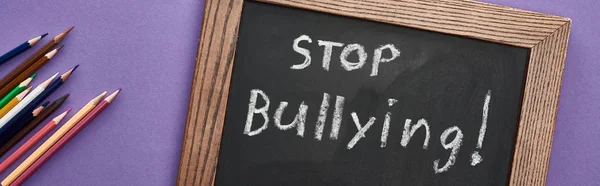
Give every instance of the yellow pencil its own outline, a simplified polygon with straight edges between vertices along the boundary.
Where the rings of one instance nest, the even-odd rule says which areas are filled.
[[[90,101],[83,107],[65,123],[41,145],[29,156],[12,172],[0,183],[3,185],[8,186],[21,174],[30,166],[42,155],[53,145],[65,134],[77,123],[95,107],[102,99],[107,93],[105,90],[104,92],[96,97]]]
[[[1,109],[0,110],[0,118],[2,117],[18,104],[27,94],[32,88],[32,85],[12,99]]]

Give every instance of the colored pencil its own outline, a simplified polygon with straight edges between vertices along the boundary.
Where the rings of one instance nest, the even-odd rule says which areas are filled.
[[[33,109],[33,105],[34,106],[40,103],[48,97],[62,85],[70,76],[78,66],[79,65],[77,65],[64,73],[58,78],[52,80],[48,86],[36,97],[31,101],[29,109]],[[17,119],[21,117],[26,113],[21,112],[16,115],[13,119]],[[0,131],[0,136],[2,136],[2,134]]]
[[[38,115],[9,140],[3,145],[0,148],[0,156],[2,156],[16,144],[31,131],[39,125],[43,121],[62,105],[69,96],[69,94],[67,94],[59,98],[52,103],[47,107],[43,109],[41,113]]]
[[[23,144],[14,152],[9,156],[1,163],[0,164],[0,173],[4,172],[7,168],[11,165],[27,151],[30,149],[47,134],[54,128],[58,125],[58,124],[66,115],[71,109],[68,109],[61,114],[55,117],[36,133]]]
[[[10,88],[15,86],[21,81],[22,81],[39,69],[48,62],[51,58],[55,56],[58,51],[64,46],[62,45],[61,45],[49,52],[37,61],[32,65],[27,68],[22,74],[20,74],[14,79],[6,84],[5,87],[0,87],[0,96],[5,96],[10,90]]]
[[[0,57],[0,64],[2,64],[21,53],[25,51],[33,46],[44,37],[48,34],[46,32],[45,34],[35,37],[27,41],[13,49],[6,53],[1,56]]]
[[[15,80],[18,82],[22,81],[27,78],[18,79],[17,77],[37,61],[49,52],[61,41],[65,38],[65,36],[75,27],[70,27],[70,28],[54,37],[47,43],[39,49],[31,56],[24,61],[18,66],[14,69],[8,74],[0,80],[0,87],[6,87],[11,81]],[[5,95],[7,93],[0,92],[0,97]],[[8,87],[14,87],[16,84],[13,85]],[[28,73],[27,76],[28,76],[32,73]]]
[[[2,117],[18,104],[27,94],[32,88],[31,86],[19,94],[5,105],[1,110],[0,108],[0,117]]]
[[[88,114],[70,130],[57,142],[38,159],[18,177],[12,185],[20,185],[24,182],[36,171],[67,143],[79,132],[95,118],[99,114],[112,102],[121,89],[119,89],[108,96],[100,103]]]
[[[35,105],[31,104],[27,107],[22,110],[22,112],[26,112],[27,113],[21,115],[17,118],[18,117],[13,117],[13,119],[4,127],[0,128],[0,145],[5,145],[7,141],[14,137],[17,132],[22,129],[25,125],[31,121],[47,106],[49,102],[47,101],[44,103],[39,107],[34,109]]]
[[[27,114],[17,122],[23,123],[23,125],[27,124],[28,123],[36,117],[48,106],[49,102],[50,101],[46,101],[32,111]]]
[[[0,129],[4,128],[5,125],[20,112],[27,106],[39,95],[43,92],[50,83],[58,74],[57,72],[56,74],[46,80],[35,88],[12,109],[1,118],[0,119]]]
[[[46,98],[62,85],[63,83],[67,81],[71,74],[77,69],[79,65],[77,65],[75,66],[67,71],[68,72],[63,73],[60,77],[53,80],[52,81],[44,91],[45,92],[42,92],[38,98],[38,99],[42,99],[40,100],[36,100],[38,103],[42,101],[42,100]]]
[[[65,82],[71,74],[78,66],[77,65],[62,75],[58,78],[52,80],[50,85],[41,93],[36,97],[18,113],[11,119],[2,127],[0,129],[0,145],[3,145],[28,123],[23,122],[23,118],[31,112],[36,106],[48,97],[63,84],[64,80]],[[24,100],[28,99],[26,97]]]
[[[31,165],[44,153],[52,146],[73,127],[77,123],[95,107],[106,94],[106,91],[105,91],[90,101],[73,116],[55,132],[41,145],[29,156],[12,172],[1,182],[1,185],[5,186],[9,185],[20,175]]]
[[[22,82],[10,92],[2,99],[0,101],[0,109],[3,107],[12,99],[17,95],[27,88],[27,87],[34,77],[35,79],[36,73],[35,73]]]

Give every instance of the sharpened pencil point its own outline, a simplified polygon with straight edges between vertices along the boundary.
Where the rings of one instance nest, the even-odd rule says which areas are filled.
[[[65,94],[65,95],[59,98],[52,103],[55,104],[59,104],[59,105],[65,102],[67,98],[68,98],[70,94]]]
[[[37,86],[43,87],[45,89],[52,81],[53,80],[57,77],[59,73],[56,73],[56,74],[46,80],[39,85]]]
[[[114,92],[110,94],[110,95],[105,98],[105,102],[106,101],[110,103],[112,102],[117,95],[121,90],[121,88],[118,89]]]
[[[61,78],[62,82],[65,82],[75,70],[79,65],[77,65],[75,66],[68,71],[63,74],[62,74],[60,78]]]
[[[64,37],[75,27],[73,26],[70,27],[70,28],[63,32],[59,34],[53,38],[56,43],[61,42]]]
[[[32,111],[32,114],[34,117],[40,114],[44,108],[48,105],[49,102],[47,102],[43,103],[43,104]]]
[[[32,86],[29,86],[29,87],[17,95],[16,97],[18,100],[22,100],[32,88]]]
[[[34,78],[29,77],[31,78],[28,78],[21,82],[18,86],[21,87],[25,87],[30,84],[33,79]]]
[[[33,73],[30,77],[31,78],[35,78],[37,75],[37,73]]]
[[[45,107],[46,106],[49,104],[49,101],[45,101],[47,102],[44,102],[41,106]]]
[[[56,100],[62,100],[67,99],[70,95],[71,94],[66,94],[58,99]]]
[[[54,120],[55,124],[61,123],[60,122],[71,110],[71,108],[69,108],[69,109],[65,111],[59,115],[52,119],[53,122]]]
[[[42,33],[41,38],[43,38],[49,34],[47,33],[43,34]]]
[[[56,55],[56,53],[65,45],[61,45],[56,48],[45,54],[45,58],[46,57],[49,59],[54,58],[52,57]]]

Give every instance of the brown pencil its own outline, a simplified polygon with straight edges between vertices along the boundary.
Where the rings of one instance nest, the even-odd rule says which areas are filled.
[[[14,87],[16,85],[8,86],[8,84],[14,80],[27,69],[31,66],[55,47],[58,43],[64,39],[64,37],[74,28],[73,26],[54,37],[47,43],[39,49],[31,56],[24,61],[18,66],[0,80],[0,87]],[[0,97],[4,96],[9,92],[0,92]],[[17,81],[19,82],[25,80],[22,79]],[[28,73],[26,77],[32,74]]]
[[[4,96],[10,92],[11,91],[11,87],[14,87],[22,81],[27,78],[32,74],[37,71],[53,58],[59,50],[64,46],[62,45],[61,45],[56,48],[52,50],[45,55],[24,71],[11,81],[5,86],[0,88],[0,96]]]
[[[42,110],[42,112],[38,115],[22,129],[6,143],[0,147],[0,156],[2,156],[16,144],[31,131],[41,123],[64,103],[67,98],[68,98],[69,94],[67,94],[59,98],[49,105],[49,106]]]

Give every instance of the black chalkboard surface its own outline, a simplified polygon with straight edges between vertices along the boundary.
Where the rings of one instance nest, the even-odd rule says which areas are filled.
[[[305,10],[255,2],[244,2],[225,118],[215,180],[215,185],[455,185],[507,185],[520,113],[529,49],[462,37]]]

